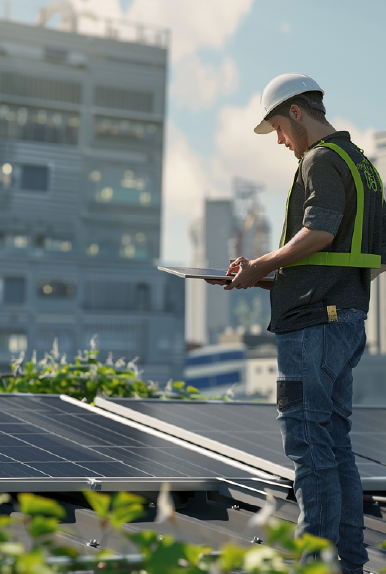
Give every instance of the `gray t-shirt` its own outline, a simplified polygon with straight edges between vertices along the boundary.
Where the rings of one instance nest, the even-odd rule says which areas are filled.
[[[348,165],[336,152],[328,148],[312,146],[304,155],[297,170],[288,207],[286,241],[288,242],[303,227],[330,232],[335,236],[333,242],[322,251],[350,253],[352,236],[357,208],[356,188]],[[353,308],[367,312],[369,304],[371,269],[364,268],[307,265],[283,268],[277,271],[271,294],[271,322],[268,329],[273,332],[285,332],[328,322],[326,306],[334,304],[338,308]],[[362,252],[382,255],[382,263],[386,263],[386,208],[381,206],[381,196],[380,189],[375,193],[365,186],[365,203],[362,239]],[[364,161],[363,156],[356,146],[352,145],[349,132],[336,132],[323,139],[327,142],[335,143],[344,149],[357,165]]]

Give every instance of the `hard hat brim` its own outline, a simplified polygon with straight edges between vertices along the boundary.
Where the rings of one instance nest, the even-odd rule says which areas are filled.
[[[273,131],[274,131],[274,129],[269,122],[263,119],[254,129],[254,132],[258,134],[267,134]]]

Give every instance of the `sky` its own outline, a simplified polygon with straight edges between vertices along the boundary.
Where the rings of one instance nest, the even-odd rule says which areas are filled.
[[[264,187],[260,197],[272,227],[272,247],[278,243],[283,222],[286,196],[298,163],[292,152],[277,144],[275,134],[257,135],[252,131],[261,118],[260,97],[265,86],[274,76],[287,72],[300,72],[311,76],[324,89],[327,117],[336,129],[349,129],[354,141],[371,157],[374,152],[373,133],[386,130],[384,105],[386,89],[386,74],[384,69],[386,4],[383,0],[368,0],[365,4],[359,0],[264,0],[70,0],[77,6],[111,18],[125,17],[130,20],[169,28],[171,32],[163,183],[162,262],[170,264],[191,265],[191,249],[188,230],[191,222],[202,214],[204,198],[230,197],[232,177],[239,176],[261,183]],[[41,0],[16,1],[8,0],[11,17],[29,21],[35,18],[38,8],[49,3]]]

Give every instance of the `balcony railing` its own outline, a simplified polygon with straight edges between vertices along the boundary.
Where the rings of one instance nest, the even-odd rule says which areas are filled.
[[[11,21],[54,29],[61,31],[116,39],[123,42],[128,42],[159,47],[167,49],[169,44],[170,31],[165,28],[130,21],[123,17],[119,19],[108,18],[95,13],[88,9],[75,10],[70,0],[59,0],[51,2],[37,10],[26,2],[16,2],[8,0],[0,1],[0,20]]]

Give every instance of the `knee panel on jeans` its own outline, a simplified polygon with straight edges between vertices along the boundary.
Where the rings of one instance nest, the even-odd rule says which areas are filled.
[[[288,411],[297,407],[298,406],[303,404],[303,381],[281,380],[277,380],[277,407],[279,411],[283,412]]]

